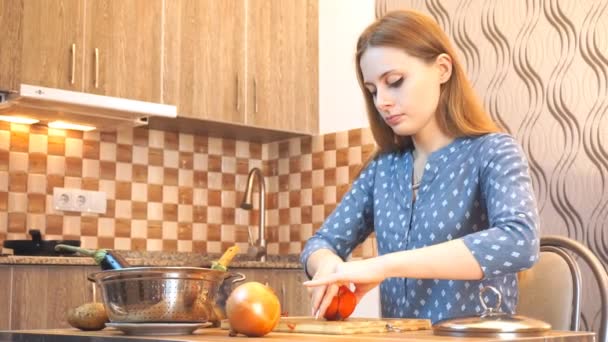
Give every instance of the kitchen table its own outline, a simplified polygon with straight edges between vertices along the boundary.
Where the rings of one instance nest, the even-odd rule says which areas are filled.
[[[497,338],[447,337],[433,335],[431,330],[400,332],[393,332],[380,334],[330,335],[283,333],[273,332],[261,338],[248,338],[242,335],[238,337],[228,337],[228,331],[217,328],[208,328],[196,330],[194,335],[149,337],[137,336],[127,336],[117,330],[107,328],[100,331],[88,332],[71,329],[0,331],[0,341],[55,342],[115,342],[122,341],[127,342],[140,341],[144,342],[155,341],[162,342],[185,341],[209,341],[232,342],[241,340],[246,341],[258,340],[287,342],[332,341],[336,342],[357,340],[385,342],[436,341],[505,341]],[[532,337],[512,339],[510,341],[538,341],[587,342],[595,341],[595,334],[590,332],[551,331],[540,337]]]

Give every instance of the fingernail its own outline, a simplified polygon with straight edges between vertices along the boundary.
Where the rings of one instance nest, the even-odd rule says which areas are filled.
[[[319,316],[319,311],[317,311],[315,315],[315,319],[318,320]]]

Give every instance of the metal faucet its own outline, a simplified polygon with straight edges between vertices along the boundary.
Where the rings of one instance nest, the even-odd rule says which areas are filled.
[[[259,220],[258,227],[259,237],[257,247],[253,242],[249,231],[250,239],[249,237],[250,244],[247,253],[250,257],[253,257],[257,260],[262,261],[266,261],[266,256],[267,252],[266,249],[265,226],[265,184],[263,174],[259,168],[252,168],[249,173],[248,177],[246,190],[239,208],[250,210],[253,208],[252,195],[252,191],[254,179],[257,178],[258,182],[259,204]]]

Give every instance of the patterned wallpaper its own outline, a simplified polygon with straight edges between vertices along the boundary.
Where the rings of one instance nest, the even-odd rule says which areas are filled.
[[[257,193],[254,197],[254,210],[246,211],[238,208],[243,195],[249,170],[253,167],[262,167],[266,183],[268,254],[299,254],[303,245],[338,203],[361,164],[375,148],[369,129],[361,129],[263,144],[204,136],[138,128],[111,133],[68,131],[0,122],[0,241],[7,239],[28,239],[27,229],[40,229],[44,239],[80,239],[85,248],[109,248],[127,250],[168,251],[220,253],[235,242],[246,251],[249,230],[257,240]],[[55,211],[52,202],[53,187],[74,188],[106,192],[107,198],[107,213],[102,215]],[[353,256],[371,256],[375,254],[373,239],[369,238]]]
[[[582,242],[592,249],[604,264],[608,265],[608,6],[607,0],[587,1],[521,0],[517,1],[477,0],[448,1],[444,0],[376,0],[376,15],[380,16],[390,10],[400,8],[413,8],[432,15],[452,39],[474,85],[492,116],[520,141],[529,159],[534,186],[540,209],[542,234],[566,235]],[[597,328],[599,324],[599,308],[596,287],[587,273],[584,277],[583,303],[583,324]]]

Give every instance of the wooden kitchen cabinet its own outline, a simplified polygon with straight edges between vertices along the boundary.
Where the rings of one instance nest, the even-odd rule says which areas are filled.
[[[164,80],[164,102],[177,105],[179,115],[188,118],[210,120],[289,132],[316,134],[318,130],[318,0],[209,0],[205,1],[189,0],[170,1],[165,4],[165,29],[164,52],[166,59],[166,70],[171,70],[173,74],[167,74]]]
[[[86,8],[86,37],[84,58],[85,62],[85,92],[116,97],[134,99],[150,102],[161,103],[161,55],[162,5],[163,1],[159,0],[88,0]]]
[[[297,0],[293,1],[271,0],[249,0],[247,33],[248,37],[248,50],[247,59],[251,104],[248,108],[247,123],[257,126],[270,127],[281,130],[318,133],[318,0]]]
[[[160,102],[161,78],[161,58],[162,0],[127,0],[123,1],[99,0],[23,0],[23,39],[21,71],[22,75],[22,83],[42,86],[152,102]]]
[[[61,0],[57,1],[45,0],[24,0],[23,14],[22,18],[23,24],[22,77],[22,83],[33,85],[77,91],[82,91],[83,32],[84,2],[80,0]]]
[[[11,305],[12,268],[5,266],[0,266],[0,330],[6,329],[10,329],[10,303]]]
[[[244,65],[245,33],[244,28],[245,0],[181,0],[165,2],[165,31],[164,52],[166,59],[167,70],[164,83],[164,102],[176,105],[181,116],[198,119],[206,119],[238,123],[245,123],[245,103],[244,90],[245,78]]]
[[[306,288],[301,284],[307,279],[302,269],[249,269],[231,268],[230,272],[238,272],[244,274],[246,278],[245,282],[252,281],[256,281],[264,284],[268,284],[275,292],[281,304],[281,311],[291,316],[310,316],[312,307],[308,295]]]
[[[23,10],[23,0],[0,0],[0,28],[2,28],[2,45],[0,49],[0,90],[7,91],[17,91],[20,83],[21,55],[22,31],[22,19],[21,14]]]
[[[91,266],[14,265],[10,266],[0,266],[0,315],[0,329],[14,329],[69,328],[66,318],[67,311],[84,303],[92,301],[92,284],[87,279],[88,274],[98,270],[98,266]]]

